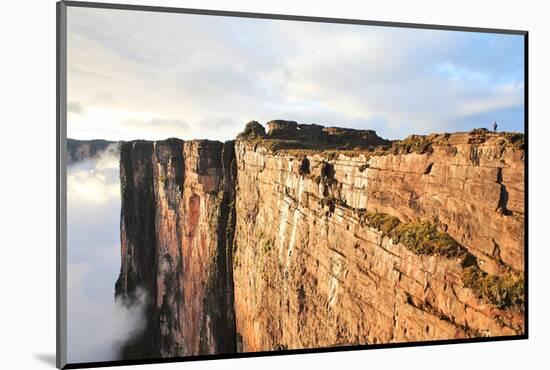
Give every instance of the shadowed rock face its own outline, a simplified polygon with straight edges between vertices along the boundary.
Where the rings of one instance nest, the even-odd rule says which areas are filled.
[[[146,293],[148,300],[146,311],[147,328],[124,347],[123,358],[148,358],[234,352],[236,346],[234,325],[231,250],[233,239],[234,212],[232,206],[235,191],[234,178],[234,142],[225,143],[205,141],[184,142],[176,139],[154,142],[136,141],[124,143],[121,147],[121,173],[122,195],[121,229],[122,261],[121,273],[116,285],[116,294],[131,303],[140,290]]]
[[[379,138],[372,132],[273,121],[266,135],[255,121],[236,142],[184,141],[173,139],[156,142],[133,141],[121,145],[122,210],[121,215],[122,267],[115,293],[130,302],[141,288],[149,297],[146,330],[125,346],[124,358],[164,357],[242,351],[258,351],[523,334],[524,330],[523,302],[524,230],[524,151],[521,137],[510,134],[495,134],[484,131],[412,137],[392,143]],[[336,149],[345,141],[354,143],[350,149]],[[290,146],[284,146],[285,135],[292,135]],[[309,141],[296,136],[308,132]]]

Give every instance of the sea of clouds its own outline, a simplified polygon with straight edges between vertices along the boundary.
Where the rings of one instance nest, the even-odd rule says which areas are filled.
[[[143,307],[146,297],[142,296],[136,304],[128,307],[114,297],[114,285],[120,271],[120,206],[119,155],[116,145],[112,145],[97,157],[70,165],[67,170],[67,313],[67,355],[69,363],[118,360],[121,345],[133,335],[144,327]]]

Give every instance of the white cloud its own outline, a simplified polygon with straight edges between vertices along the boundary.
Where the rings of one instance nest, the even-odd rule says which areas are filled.
[[[67,104],[67,109],[68,113],[82,114],[83,113],[83,109],[81,104],[79,102],[73,101],[69,101]]]
[[[87,115],[71,116],[68,135],[83,138],[101,135],[108,139],[161,138],[165,137],[232,139],[249,119],[265,121],[276,118],[300,119],[321,124],[351,126],[377,121],[382,135],[403,136],[411,133],[468,129],[474,116],[523,106],[523,48],[520,36],[333,24],[107,10],[100,9],[71,8],[69,12],[69,95],[84,104]],[[110,110],[110,116],[101,117],[96,114],[99,107]],[[505,116],[511,127],[521,128],[523,122],[513,122],[511,117]],[[155,125],[155,118],[166,124]],[[106,102],[97,96],[109,96]]]
[[[100,154],[98,159],[90,159],[74,165],[70,167],[67,176],[67,198],[71,205],[81,207],[85,210],[88,207],[102,206],[116,201],[120,194],[120,188],[118,180],[118,160],[113,153],[112,150],[105,151]]]
[[[121,346],[130,338],[143,329],[146,323],[143,310],[147,299],[146,295],[141,291],[137,296],[137,300],[132,306],[127,306],[119,300],[114,300],[112,292],[100,298],[87,293],[88,285],[95,278],[94,267],[89,265],[82,266],[75,264],[69,265],[68,272],[70,278],[68,288],[68,338],[67,347],[69,363],[104,361],[110,361],[119,359]]]
[[[67,280],[68,302],[67,329],[68,341],[68,362],[84,362],[117,360],[122,343],[144,327],[143,309],[146,299],[144,294],[139,295],[139,300],[129,307],[114,299],[114,287],[120,268],[120,232],[119,228],[120,208],[119,167],[118,153],[115,146],[111,146],[94,159],[78,162],[68,167],[67,182],[67,236],[68,276]]]

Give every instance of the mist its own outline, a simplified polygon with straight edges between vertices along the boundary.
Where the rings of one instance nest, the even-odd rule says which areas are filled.
[[[120,204],[119,155],[116,145],[111,145],[97,157],[68,166],[67,173],[67,301],[67,358],[70,363],[101,361],[109,361],[118,359],[121,347],[129,338],[141,330],[145,324],[143,309],[147,297],[141,293],[135,305],[127,306],[114,298],[114,286],[120,270]]]

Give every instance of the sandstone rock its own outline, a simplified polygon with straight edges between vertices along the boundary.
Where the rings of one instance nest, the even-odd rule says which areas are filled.
[[[480,267],[493,275],[523,270],[523,152],[497,135],[452,134],[432,136],[419,146],[411,145],[381,152],[342,152],[333,157],[322,150],[286,150],[270,151],[268,139],[265,146],[238,141],[236,146],[238,182],[236,205],[237,221],[233,256],[237,331],[242,340],[243,351],[307,348],[340,345],[382,343],[522,334],[524,330],[522,308],[512,307],[499,309],[477,297],[463,282],[461,260],[435,256],[419,256],[375,230],[361,224],[356,217],[356,210],[363,209],[386,213],[406,222],[436,220],[439,226],[477,257]],[[304,171],[304,157],[307,161],[308,171]]]
[[[122,212],[121,217],[122,267],[116,286],[116,295],[131,303],[139,289],[148,295],[148,304],[146,312],[147,325],[145,330],[124,347],[124,358],[148,358],[234,352],[236,348],[233,303],[233,282],[230,256],[235,218],[232,206],[235,192],[234,144],[206,141],[185,142],[175,139],[153,142],[136,141],[124,143],[121,149]]]

